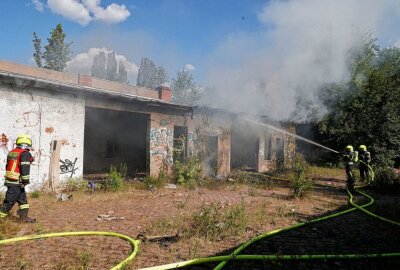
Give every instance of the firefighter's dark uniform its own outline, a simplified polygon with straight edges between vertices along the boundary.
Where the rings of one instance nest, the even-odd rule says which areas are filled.
[[[354,163],[357,162],[358,158],[358,154],[357,151],[353,151],[352,146],[351,149],[347,147],[343,154],[343,160],[345,163],[346,172],[347,176],[347,188],[350,188],[348,189],[353,190],[354,188],[354,176],[353,171]]]
[[[32,156],[28,150],[17,147],[9,152],[7,156],[6,172],[5,177],[5,186],[7,186],[7,190],[5,198],[3,204],[0,209],[0,218],[5,218],[16,202],[17,202],[19,206],[19,210],[17,212],[20,217],[22,221],[29,222],[35,222],[35,220],[28,217],[29,205],[27,199],[27,195],[25,189],[25,185],[29,184],[30,170],[30,165],[33,160]]]
[[[368,167],[371,161],[371,155],[369,151],[360,149],[359,152],[359,164],[360,178],[363,183],[366,179],[368,181],[370,180],[369,169]]]

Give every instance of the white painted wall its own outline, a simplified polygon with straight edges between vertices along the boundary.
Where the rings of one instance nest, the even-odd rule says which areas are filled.
[[[0,82],[0,189],[4,190],[4,177],[7,154],[13,147],[18,134],[27,133],[32,135],[33,143],[33,149],[32,154],[35,158],[35,162],[31,165],[31,177],[28,191],[40,188],[48,179],[50,160],[50,144],[52,140],[65,140],[65,144],[62,146],[60,159],[64,161],[69,160],[73,163],[77,159],[72,172],[65,173],[60,169],[60,177],[62,181],[71,177],[82,177],[83,168],[84,129],[85,109],[85,102],[83,98],[75,97],[68,94],[55,93],[50,90],[45,90],[32,87],[17,87]],[[63,165],[60,161],[60,166]],[[8,142],[4,139],[7,138]]]

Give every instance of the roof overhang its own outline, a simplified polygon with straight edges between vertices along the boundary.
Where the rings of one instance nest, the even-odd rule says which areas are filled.
[[[170,109],[183,114],[188,113],[193,114],[193,107],[188,105],[183,105],[178,103],[172,102],[130,94],[117,92],[108,90],[86,86],[65,83],[58,81],[54,81],[28,76],[0,71],[0,81],[24,87],[29,86],[37,88],[47,89],[63,93],[77,94],[83,96],[95,96],[99,98],[106,98],[124,102],[129,102],[140,103],[144,105],[152,107]]]

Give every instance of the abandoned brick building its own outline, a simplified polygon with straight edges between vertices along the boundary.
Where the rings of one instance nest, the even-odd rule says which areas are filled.
[[[0,185],[3,180],[7,153],[13,148],[17,134],[27,133],[32,135],[33,143],[32,155],[36,158],[31,168],[31,188],[35,189],[46,185],[57,185],[65,179],[87,175],[107,173],[112,165],[126,164],[130,176],[140,173],[155,176],[162,170],[172,171],[174,160],[182,160],[202,152],[203,173],[217,177],[227,177],[232,169],[243,168],[263,172],[288,165],[293,156],[295,143],[292,137],[243,120],[235,113],[204,107],[194,108],[190,106],[175,103],[171,101],[171,91],[165,87],[155,90],[100,79],[85,75],[78,75],[27,66],[4,61],[0,61]]]

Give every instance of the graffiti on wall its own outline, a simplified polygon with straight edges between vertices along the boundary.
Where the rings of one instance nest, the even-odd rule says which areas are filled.
[[[150,145],[156,147],[165,145],[171,147],[173,146],[173,131],[172,129],[162,128],[157,128],[159,129],[153,128],[150,133]]]
[[[45,162],[50,159],[50,155],[47,153],[45,149],[42,148],[35,151],[32,151],[32,155],[34,159],[34,161],[33,165],[39,165],[41,163]]]
[[[74,158],[76,159],[72,162],[72,161],[68,159],[62,160],[60,158],[60,164],[61,162],[60,169],[60,174],[69,174],[70,172],[70,177],[72,178],[78,168],[75,168],[78,158]]]
[[[38,125],[40,121],[40,112],[36,111],[29,111],[22,113],[22,114],[15,122],[13,125],[14,128],[25,128],[34,127]]]
[[[154,164],[158,166],[168,165],[172,165],[173,161],[173,130],[164,127],[159,128],[155,128],[151,129],[150,136],[150,153],[153,159]]]

